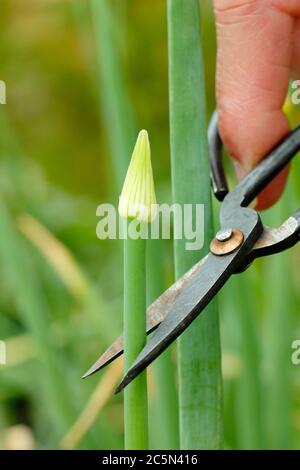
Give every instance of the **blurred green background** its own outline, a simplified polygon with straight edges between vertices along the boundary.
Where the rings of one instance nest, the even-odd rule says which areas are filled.
[[[103,202],[116,203],[138,128],[149,130],[158,202],[171,202],[169,153],[166,0],[143,2],[136,0],[1,0],[0,31],[1,78],[7,85],[7,105],[0,105],[0,266],[1,278],[0,301],[0,339],[6,343],[7,365],[0,365],[0,446],[5,449],[44,448],[118,449],[123,447],[123,419],[122,396],[113,396],[113,390],[121,376],[122,366],[120,361],[84,382],[80,377],[122,328],[122,247],[119,241],[101,241],[96,238],[96,207]],[[300,337],[299,293],[300,275],[298,268],[300,247],[294,247],[290,252],[256,262],[249,271],[232,279],[219,296],[221,322],[224,392],[225,446],[230,449],[261,448],[300,448],[300,367],[291,364],[292,341]],[[151,449],[172,447],[160,405],[165,383],[151,367],[149,375],[150,427]],[[205,57],[208,118],[214,108],[215,32],[210,0],[201,0],[202,30]],[[277,206],[262,216],[269,225],[278,225],[300,206],[299,162],[295,162],[285,195]],[[164,242],[159,258],[161,282],[157,292],[173,282],[172,242]],[[300,116],[299,109],[290,109],[291,122],[295,123]],[[175,369],[176,353],[172,351],[172,358]]]

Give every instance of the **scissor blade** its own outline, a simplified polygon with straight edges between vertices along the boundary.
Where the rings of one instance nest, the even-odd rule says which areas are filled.
[[[206,256],[197,263],[186,273],[172,285],[147,308],[147,334],[149,334],[158,327],[158,326],[164,319],[174,304],[174,303],[192,277],[198,272],[208,256]],[[83,376],[83,378],[87,378],[120,356],[123,352],[123,336],[119,336],[112,344],[97,360]]]
[[[200,269],[195,272],[190,278],[185,287],[178,296],[171,309],[164,320],[159,326],[155,333],[141,352],[132,366],[128,371],[124,378],[118,387],[116,393],[120,392],[124,388],[175,340],[191,323],[203,310],[211,300],[217,293],[235,270],[241,259],[241,254],[239,250],[227,256],[216,256],[210,253],[206,258]]]

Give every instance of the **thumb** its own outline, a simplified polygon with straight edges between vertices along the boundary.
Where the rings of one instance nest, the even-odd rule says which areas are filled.
[[[291,13],[280,8],[274,0],[214,0],[217,31],[218,54],[217,61],[217,97],[220,131],[224,142],[229,152],[246,172],[253,168],[273,146],[286,135],[289,129],[288,123],[282,109],[287,90],[293,56],[294,18]],[[275,202],[282,192],[288,172],[285,168],[263,192],[258,199],[257,209],[267,208]]]

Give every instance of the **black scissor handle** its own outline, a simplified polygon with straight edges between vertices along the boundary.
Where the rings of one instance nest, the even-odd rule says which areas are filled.
[[[217,199],[222,201],[226,198],[222,206],[223,212],[230,214],[233,210],[236,211],[239,207],[248,205],[273,178],[284,168],[300,149],[300,126],[291,131],[255,168],[241,180],[235,188],[229,193],[228,187],[222,161],[222,148],[223,144],[218,129],[218,121],[217,112],[215,111],[211,119],[208,132],[209,138],[211,178],[213,191]],[[300,209],[293,216],[288,219],[278,229],[263,228],[263,232],[253,248],[246,256],[244,264],[238,270],[244,270],[255,258],[280,252],[291,247],[296,243],[300,241]]]
[[[221,137],[219,133],[218,124],[218,115],[217,111],[214,111],[213,115],[212,115],[208,129],[209,155],[210,153],[210,165],[211,181],[213,192],[218,201],[222,201],[229,192],[228,186],[224,170],[222,159],[222,151],[223,143]]]
[[[289,162],[300,149],[300,125],[288,134],[250,173],[246,175],[233,191],[240,196],[240,204],[246,207],[260,192]],[[223,201],[228,192],[228,186],[222,162],[222,149],[223,143],[218,128],[218,118],[216,110],[211,119],[208,132],[209,142],[210,158],[211,178],[214,195],[218,200]]]

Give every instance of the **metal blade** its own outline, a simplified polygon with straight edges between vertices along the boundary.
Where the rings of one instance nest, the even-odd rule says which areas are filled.
[[[147,334],[149,334],[156,329],[170,311],[176,300],[192,277],[198,272],[208,256],[206,256],[197,263],[186,273],[172,285],[147,308]],[[119,336],[112,344],[97,360],[83,376],[82,378],[87,378],[111,362],[123,353],[123,336]]]
[[[184,289],[178,297],[164,320],[160,325],[154,335],[149,341],[125,376],[123,380],[115,392],[118,393],[127,385],[173,342],[191,323],[203,310],[210,301],[221,288],[235,270],[241,259],[240,249],[235,252],[226,256],[217,256],[209,254],[202,265],[190,278]]]

